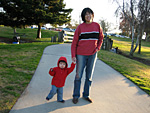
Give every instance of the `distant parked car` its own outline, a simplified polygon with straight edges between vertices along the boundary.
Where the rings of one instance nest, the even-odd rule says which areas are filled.
[[[42,27],[40,28],[46,30],[46,28],[44,27]]]
[[[108,33],[109,36],[115,36],[117,34],[112,33]]]
[[[108,34],[107,33],[103,33],[105,38],[106,37],[107,37]]]
[[[124,38],[126,37],[122,35],[118,35],[122,38]]]
[[[124,38],[129,38],[131,37],[124,36]]]
[[[72,29],[72,32],[75,32],[76,29]]]
[[[131,38],[123,35],[116,35],[118,34],[114,35],[115,37],[126,38]]]
[[[64,31],[72,32],[72,29],[68,28],[63,28]]]
[[[55,27],[55,31],[62,31],[62,29],[56,28]]]
[[[114,35],[116,37],[121,37],[121,35],[116,35],[118,34]]]

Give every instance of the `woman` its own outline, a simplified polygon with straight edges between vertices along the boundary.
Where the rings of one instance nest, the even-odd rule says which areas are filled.
[[[99,51],[101,47],[103,40],[103,32],[99,24],[95,22],[93,22],[94,14],[94,12],[89,8],[84,8],[81,14],[81,15],[83,22],[83,23],[78,26],[75,32],[73,41],[71,47],[72,61],[77,63],[76,68],[76,74],[74,82],[73,100],[72,100],[75,105],[78,101],[79,96],[80,98],[80,90],[81,80],[83,73],[85,67],[86,77],[85,83],[84,85],[83,98],[88,101],[92,103],[92,99],[89,97],[90,87],[91,85],[93,72],[95,67],[95,63],[97,58],[97,51]]]

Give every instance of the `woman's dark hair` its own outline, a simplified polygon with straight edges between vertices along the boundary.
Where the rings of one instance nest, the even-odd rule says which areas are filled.
[[[84,8],[81,13],[82,21],[86,22],[85,18],[86,12],[91,13],[94,17],[94,11],[93,13],[92,9],[88,8]]]

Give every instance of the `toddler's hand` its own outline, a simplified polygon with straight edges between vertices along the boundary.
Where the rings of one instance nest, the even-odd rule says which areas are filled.
[[[53,68],[51,68],[50,71],[53,71]]]

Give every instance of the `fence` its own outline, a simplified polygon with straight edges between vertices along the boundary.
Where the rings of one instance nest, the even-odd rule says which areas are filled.
[[[104,34],[103,44],[102,45],[101,49],[106,50],[111,50],[113,45],[113,40],[111,38],[107,37],[107,34]]]
[[[74,32],[61,31],[60,33],[59,31],[58,38],[58,42],[72,42],[73,40]],[[51,41],[53,38],[54,37],[52,37]],[[52,42],[57,41],[55,40]],[[54,40],[55,39],[56,39],[55,37]]]
[[[72,42],[73,40],[74,32],[60,31],[62,32],[59,32],[58,38],[58,42]],[[103,44],[102,45],[101,49],[106,50],[111,50],[112,49],[113,41],[112,39],[107,36],[107,34],[104,34]]]

